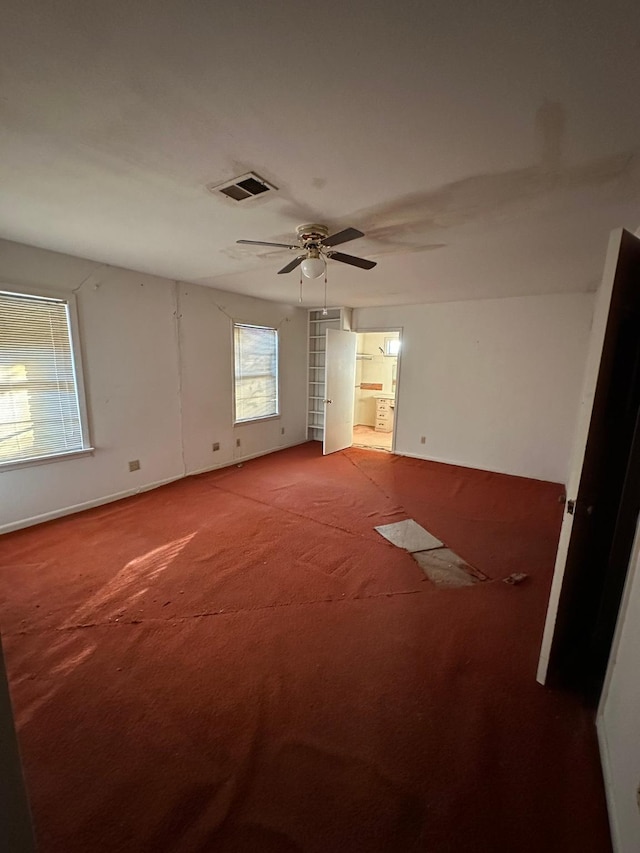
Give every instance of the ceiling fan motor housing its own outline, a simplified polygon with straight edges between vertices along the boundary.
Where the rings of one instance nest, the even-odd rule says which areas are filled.
[[[296,228],[296,232],[300,241],[305,249],[316,248],[322,239],[328,236],[329,232],[327,225],[315,224],[300,225]]]

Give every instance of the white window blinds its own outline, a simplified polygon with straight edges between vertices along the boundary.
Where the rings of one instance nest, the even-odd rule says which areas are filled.
[[[71,340],[68,304],[62,300],[0,292],[0,463],[27,460],[83,449],[83,439]]]
[[[235,420],[238,422],[278,415],[278,333],[276,329],[242,324],[234,324],[235,396]]]

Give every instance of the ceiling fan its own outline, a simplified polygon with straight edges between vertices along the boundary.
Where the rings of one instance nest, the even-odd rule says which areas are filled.
[[[327,225],[315,224],[309,224],[296,227],[298,243],[289,244],[239,239],[237,243],[244,244],[270,246],[304,252],[279,270],[278,274],[289,273],[300,265],[302,273],[306,278],[317,278],[325,272],[327,258],[368,270],[376,266],[376,262],[336,251],[331,247],[365,236],[364,233],[354,228],[347,228],[330,236]]]

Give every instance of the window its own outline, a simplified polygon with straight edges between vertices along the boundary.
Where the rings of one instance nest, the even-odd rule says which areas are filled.
[[[276,416],[279,414],[278,401],[278,331],[272,328],[234,323],[235,398],[235,423]]]
[[[387,356],[398,356],[400,349],[400,338],[398,337],[390,338],[392,337],[386,337],[385,342],[384,354]]]
[[[70,306],[68,300],[0,291],[0,464],[32,461],[87,449],[72,341]]]

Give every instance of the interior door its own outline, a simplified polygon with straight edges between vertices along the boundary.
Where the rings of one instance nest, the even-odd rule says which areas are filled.
[[[327,329],[326,334],[325,386],[323,455],[332,453],[351,446],[353,439],[353,425],[354,393],[356,370],[356,347],[357,337],[355,333],[341,330]]]
[[[624,230],[617,230],[611,234],[602,283],[597,295],[568,485],[567,496],[542,644],[537,677],[541,683],[558,683],[588,692],[593,689],[594,667],[603,656],[602,606],[607,602],[609,626],[604,634],[613,634],[619,599],[611,609],[611,589],[622,589],[628,563],[620,546],[620,520],[625,514],[624,498],[640,402],[640,240]]]
[[[36,848],[20,757],[1,642],[0,644],[0,765],[2,769],[0,780],[0,848],[17,853],[35,853]]]

